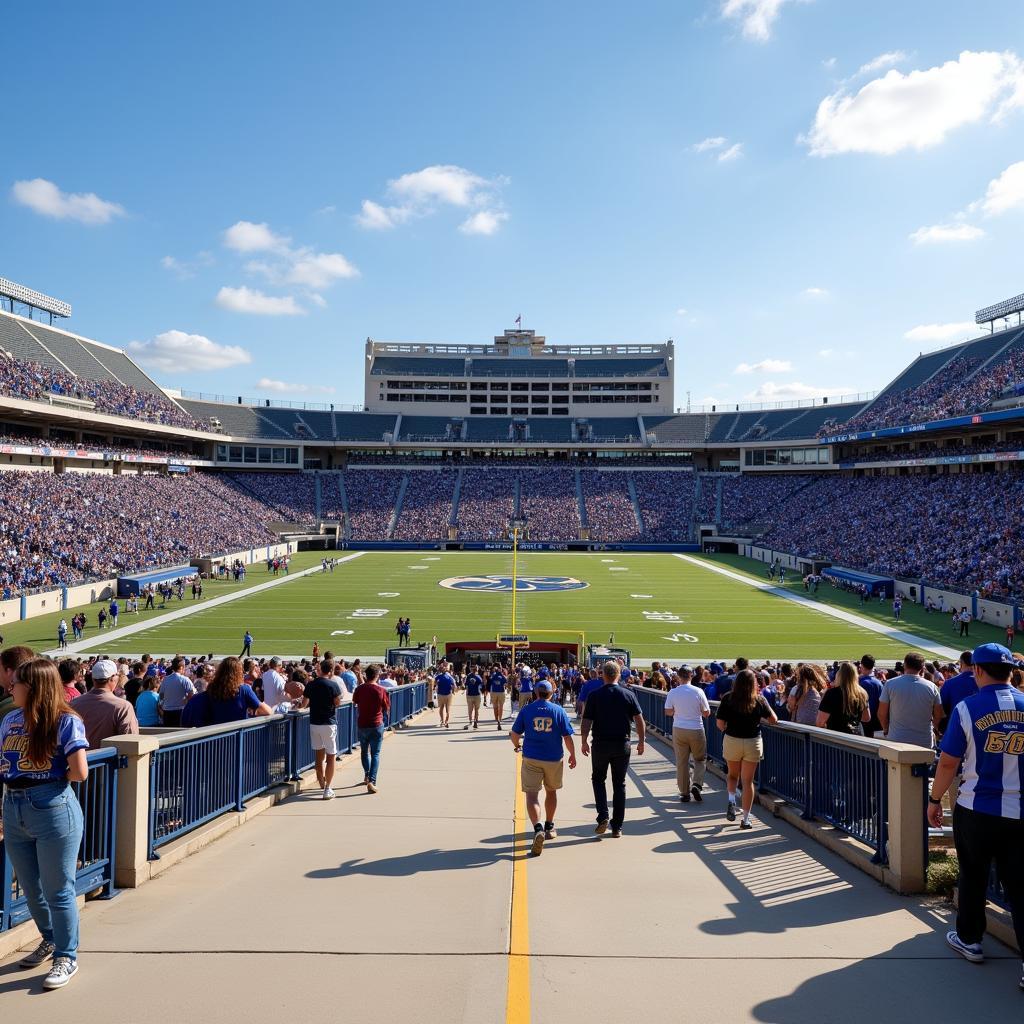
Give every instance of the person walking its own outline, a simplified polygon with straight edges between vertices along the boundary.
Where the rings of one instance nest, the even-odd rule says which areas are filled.
[[[337,737],[336,709],[341,705],[343,698],[343,686],[333,675],[334,666],[330,660],[320,662],[320,676],[305,685],[304,695],[309,704],[309,723],[312,749],[315,755],[315,769],[318,783],[323,791],[323,800],[334,799],[332,784],[338,750]]]
[[[1022,799],[1022,778],[1024,751],[1024,694],[1009,684],[1016,663],[1010,651],[1000,644],[987,643],[972,652],[972,669],[979,691],[954,705],[940,748],[940,757],[929,796],[928,823],[937,829],[943,825],[942,800],[962,762],[962,777],[953,813],[953,833],[959,868],[956,928],[946,934],[949,946],[970,962],[979,963],[985,958],[981,943],[986,927],[987,891],[993,860],[1012,918],[1018,949],[1024,952],[1024,803]],[[1024,963],[1019,986],[1024,990]]]
[[[726,819],[733,822],[736,818],[737,784],[742,779],[742,817],[740,828],[744,830],[751,829],[750,814],[754,796],[754,776],[758,765],[763,756],[763,741],[761,735],[761,722],[765,720],[771,723],[777,722],[777,717],[763,697],[757,692],[756,676],[748,668],[738,672],[730,692],[723,697],[716,714],[716,726],[723,734],[723,753],[728,765],[727,781],[728,799]]]
[[[468,721],[463,730],[478,729],[479,725],[479,719],[484,683],[476,665],[472,665],[465,679],[465,687]]]
[[[390,698],[387,690],[378,684],[379,670],[377,666],[369,665],[352,697],[357,713],[357,732],[360,745],[361,761],[364,772],[364,783],[369,794],[376,794],[380,754],[385,728],[385,717],[390,711]]]
[[[67,647],[67,629],[68,629],[66,620],[62,618],[58,624],[58,638],[59,648],[63,649]]]
[[[451,707],[456,684],[454,677],[448,672],[448,664],[443,661],[438,664],[439,671],[434,677],[434,690],[438,707],[439,717],[439,727],[450,728],[450,721]]]
[[[555,816],[557,805],[557,792],[563,784],[563,744],[569,755],[568,762],[570,770],[576,767],[575,745],[572,738],[574,730],[564,709],[550,701],[553,690],[549,681],[543,680],[536,684],[537,699],[522,706],[508,735],[516,752],[522,752],[521,779],[528,814],[534,829],[531,851],[535,857],[541,854],[545,841],[556,837]],[[544,821],[540,819],[540,788],[545,790]]]
[[[584,707],[581,729],[581,751],[585,757],[592,752],[592,781],[597,817],[596,834],[604,834],[610,825],[613,839],[622,835],[626,802],[625,781],[631,754],[631,727],[636,727],[638,737],[637,755],[643,755],[645,747],[645,725],[640,705],[631,689],[619,685],[619,666],[610,659],[602,667],[603,685],[589,696]],[[611,818],[609,822],[606,780],[609,768],[611,768],[613,797]],[[592,750],[588,739],[593,732]]]
[[[251,649],[253,641],[253,637],[247,628],[244,634],[243,641],[243,647],[239,657],[251,656]]]
[[[693,675],[691,668],[683,666],[678,673],[681,684],[669,691],[665,699],[665,713],[673,718],[672,740],[676,761],[676,779],[681,801],[687,804],[691,799],[702,803],[702,791],[706,768],[707,744],[704,722],[710,715],[710,706],[705,692],[692,683]],[[693,772],[691,785],[690,759],[692,755],[693,761]]]
[[[5,851],[26,898],[29,912],[42,938],[36,948],[19,962],[23,969],[37,968],[53,959],[42,986],[48,990],[64,987],[78,972],[79,918],[75,886],[77,864],[83,833],[83,814],[69,782],[84,782],[88,775],[87,742],[83,721],[68,705],[59,673],[52,661],[39,658],[21,664],[14,675],[13,690],[15,709],[0,722],[0,777],[5,782],[2,812]]]
[[[495,665],[489,676],[488,685],[494,717],[497,724],[497,731],[502,731],[501,723],[504,716],[504,709],[508,684],[508,680],[502,670],[500,665]]]

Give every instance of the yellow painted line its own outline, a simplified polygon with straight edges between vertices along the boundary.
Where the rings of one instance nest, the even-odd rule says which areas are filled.
[[[525,798],[519,783],[521,755],[515,757],[515,783],[513,860],[508,979],[506,1007],[506,1024],[531,1024],[527,866],[526,855],[527,848]]]

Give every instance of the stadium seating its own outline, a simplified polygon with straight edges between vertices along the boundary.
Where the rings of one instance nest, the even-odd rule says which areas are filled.
[[[422,540],[431,541],[447,539],[452,506],[454,486],[457,474],[449,470],[414,470],[406,473],[407,484],[393,539],[400,541]]]
[[[632,473],[643,524],[643,539],[654,542],[684,543],[693,540],[693,527],[696,473],[649,470]]]
[[[515,508],[516,480],[514,473],[491,468],[470,468],[463,472],[457,520],[458,534],[459,539],[480,540],[492,540],[504,537]]]
[[[526,519],[530,538],[557,541],[577,540],[580,534],[580,525],[578,505],[575,499],[575,475],[569,468],[545,469],[524,469],[519,472],[520,500],[520,512]]]
[[[638,441],[640,436],[639,424],[636,417],[620,418],[614,417],[595,417],[587,420],[589,427],[589,439],[597,441],[616,442]]]
[[[605,359],[597,358],[577,359],[574,363],[574,375],[579,378],[588,377],[668,377],[668,371],[664,358],[642,358],[632,357],[627,359]]]
[[[627,471],[607,472],[586,470],[581,473],[581,477],[587,520],[591,540],[613,542],[639,541],[641,535],[630,491],[631,476]]]
[[[568,376],[568,361],[564,359],[550,359],[480,358],[472,361],[471,376],[476,377],[558,377],[563,378]]]
[[[399,356],[376,356],[371,371],[372,375],[384,375],[465,376],[465,358],[417,358],[409,359]]]
[[[670,416],[643,416],[644,428],[649,438],[654,435],[659,445],[670,444],[703,444],[719,422],[720,417],[716,414],[700,414],[695,413]]]

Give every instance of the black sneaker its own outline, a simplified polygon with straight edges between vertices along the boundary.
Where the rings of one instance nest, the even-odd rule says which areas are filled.
[[[689,793],[684,793],[679,796],[682,803],[686,803],[690,802],[691,798]]]
[[[730,801],[727,805],[726,817],[728,821],[735,821],[736,817],[736,804]]]
[[[622,828],[613,828],[611,832],[611,837],[615,839],[621,838],[622,834]]]
[[[697,802],[703,802],[703,798],[700,787],[694,786],[691,790],[692,795],[693,799]]]
[[[742,820],[739,826],[741,830],[751,830],[753,826],[749,820]]]

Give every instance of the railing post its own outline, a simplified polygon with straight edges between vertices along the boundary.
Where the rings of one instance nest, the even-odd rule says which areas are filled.
[[[118,772],[116,820],[113,825],[115,837],[114,848],[113,884],[120,888],[134,888],[149,878],[151,800],[156,796],[150,792],[150,769],[152,754],[159,748],[156,736],[132,735],[112,737],[103,741],[102,747],[113,747],[124,760],[124,765]]]
[[[243,794],[244,786],[244,741],[246,729],[237,729],[236,736],[237,753],[236,760],[235,799],[235,810],[240,811],[244,810]]]
[[[801,814],[802,819],[809,820],[813,819],[812,772],[812,748],[811,737],[809,733],[803,733],[802,767],[804,774],[804,799]]]
[[[901,893],[914,893],[924,891],[926,884],[927,855],[926,843],[921,840],[926,831],[924,788],[927,784],[927,770],[934,760],[933,750],[908,744],[884,742],[879,745],[879,755],[886,763],[888,818],[888,862],[894,888]]]
[[[298,729],[301,716],[297,715],[288,715],[286,775],[292,781],[298,781],[301,777],[298,771]]]

